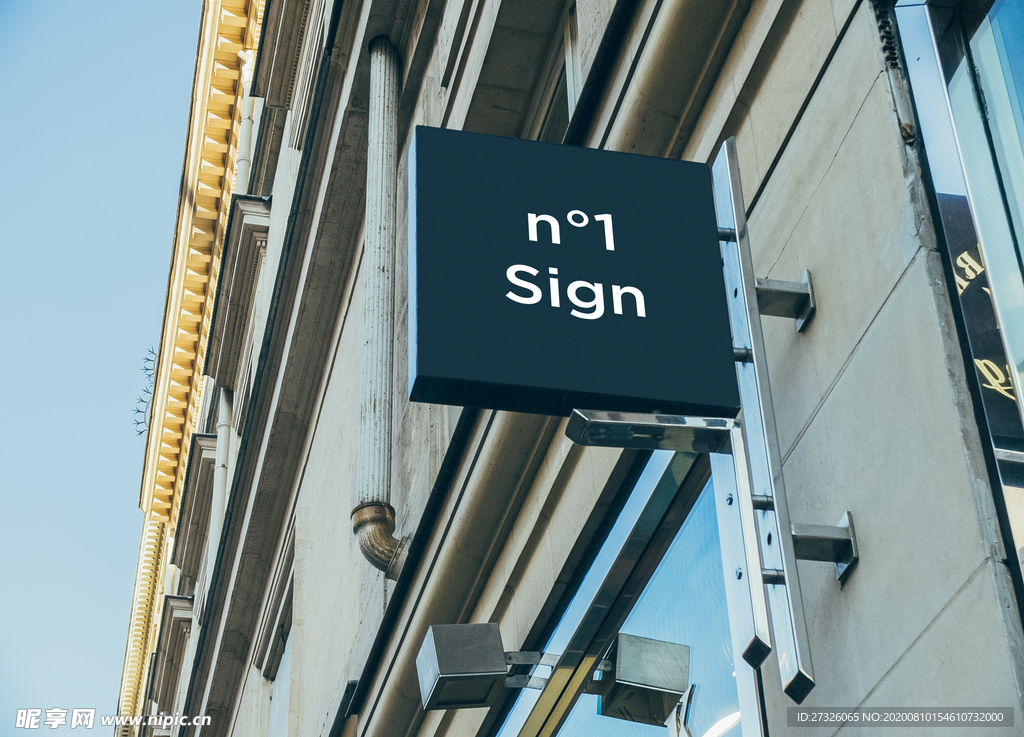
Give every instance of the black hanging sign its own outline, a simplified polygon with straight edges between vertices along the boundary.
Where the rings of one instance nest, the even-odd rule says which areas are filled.
[[[447,130],[419,127],[415,130],[409,165],[409,382],[411,400],[565,416],[575,408],[734,417],[739,404],[710,171],[707,165]]]

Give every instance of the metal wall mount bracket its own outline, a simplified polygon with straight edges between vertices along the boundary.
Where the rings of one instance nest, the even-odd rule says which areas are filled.
[[[732,419],[582,410],[574,410],[567,423],[566,436],[578,445],[655,450],[669,450],[693,453],[733,453],[732,432],[741,428],[741,421]],[[792,524],[790,533],[796,559],[833,563],[836,568],[836,579],[844,584],[859,559],[859,554],[852,514],[847,510],[835,526]],[[774,511],[774,500],[771,496],[750,494],[751,509],[757,511]],[[784,578],[779,570],[764,568],[765,583],[784,583]],[[523,653],[530,656],[539,654]]]
[[[800,282],[796,282],[759,278],[755,279],[758,306],[761,314],[795,319],[797,332],[802,332],[815,313],[816,307],[812,280],[810,272],[805,270]]]
[[[550,654],[534,651],[513,651],[505,653],[505,659],[506,665],[536,665],[553,666],[557,664],[558,656],[554,654]]]
[[[574,410],[569,418],[565,435],[577,445],[643,449],[661,449],[701,453],[720,453],[729,443],[729,431],[739,427],[739,422],[733,419],[693,417],[670,415],[580,410]]]
[[[824,526],[804,524],[792,524],[792,536],[796,557],[800,560],[830,562],[835,565],[837,580],[843,585],[859,560],[859,554],[852,513],[847,511],[843,515],[836,526]]]
[[[801,703],[815,685],[796,560],[825,560],[836,565],[837,577],[842,583],[854,568],[858,553],[851,515],[847,511],[838,527],[791,525],[761,324],[763,314],[795,318],[797,331],[803,331],[817,310],[810,272],[805,272],[801,283],[755,278],[734,138],[726,139],[712,167],[716,211],[741,411],[736,420],[601,412],[575,411],[568,422],[567,435],[579,444],[633,448],[666,449],[712,454],[712,464],[725,472],[733,466],[745,571],[737,570],[737,578],[746,578],[750,606],[734,626],[734,637],[745,661],[756,669],[771,651],[774,631],[782,688],[797,703]],[[732,463],[725,462],[724,454],[732,455]]]
[[[536,666],[540,665],[554,667],[557,663],[558,655],[532,651],[511,651],[505,653],[505,661],[507,666],[523,665]],[[531,673],[506,676],[504,687],[513,689],[520,688],[543,689],[548,679],[540,676],[536,676]]]
[[[762,316],[774,316],[795,319],[797,332],[802,332],[816,312],[816,304],[811,273],[805,269],[800,282],[760,278],[755,278],[755,286],[758,310]],[[737,243],[736,229],[720,227],[718,230],[720,242]]]

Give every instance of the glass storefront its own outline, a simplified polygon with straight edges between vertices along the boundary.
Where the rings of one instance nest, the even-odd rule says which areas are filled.
[[[967,239],[978,241],[981,260],[962,258],[957,280],[962,294],[967,283],[983,272],[1001,325],[1008,361],[999,366],[992,356],[979,357],[990,361],[981,378],[988,384],[1019,386],[1024,365],[1024,260],[1021,255],[1020,237],[1024,234],[1024,156],[1021,145],[1024,126],[1018,89],[1024,88],[1024,0],[974,1],[937,4],[904,1],[897,4],[897,15],[936,189],[940,195],[954,195],[969,199],[976,239],[972,232]],[[950,252],[954,262],[963,254]],[[944,212],[944,221],[956,216]]]
[[[496,734],[502,737],[533,735],[636,737],[666,735],[665,728],[601,715],[600,661],[607,656],[608,642],[620,633],[689,647],[688,691],[667,718],[668,735],[690,737],[736,737],[758,733],[757,704],[745,707],[756,712],[744,731],[737,678],[753,681],[754,673],[745,663],[734,660],[715,495],[707,457],[658,450],[652,457],[543,650],[561,657],[554,668],[539,667],[533,674],[548,680],[543,690],[523,689]]]
[[[987,425],[1002,483],[1001,496],[1017,548],[1024,542],[1024,428],[1021,421],[1020,390],[1024,368],[1024,263],[1021,240],[1024,235],[1024,131],[1021,100],[1024,84],[1024,0],[900,0],[896,5],[897,19],[941,222],[941,228],[979,386]]]

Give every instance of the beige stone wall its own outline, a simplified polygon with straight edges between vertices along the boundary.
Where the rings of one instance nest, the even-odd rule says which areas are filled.
[[[250,667],[246,676],[230,734],[234,737],[243,737],[249,735],[264,735],[268,734],[272,683],[263,678],[262,674],[254,667]]]
[[[853,0],[755,0],[684,148],[687,158],[710,160],[724,134],[737,136],[746,202],[757,196],[749,221],[756,276],[795,280],[808,268],[813,273],[819,311],[805,334],[796,334],[791,321],[767,318],[764,324],[791,514],[796,522],[834,524],[845,510],[853,511],[863,558],[843,590],[828,565],[807,562],[800,566],[817,681],[807,705],[1020,705],[1020,629],[1007,608],[1010,585],[1002,568],[988,483],[915,152],[900,139],[901,82],[885,65],[870,4]],[[483,716],[479,711],[420,713],[410,666],[425,627],[443,617],[499,622],[507,649],[517,648],[546,606],[621,455],[618,451],[575,448],[559,422],[488,414],[479,418],[469,447],[480,456],[465,460],[444,503],[423,560],[410,560],[416,576],[362,712],[346,725],[345,735],[475,735]],[[357,265],[349,283],[303,464],[294,498],[295,554],[291,736],[326,735],[348,680],[358,678],[394,586],[362,559],[350,528],[359,413],[360,288]],[[406,403],[406,268],[404,236],[399,236],[397,283],[395,456],[392,494],[401,536],[414,532],[457,421],[457,411]],[[253,670],[244,681],[233,734],[260,735],[269,706],[269,683]],[[275,188],[268,264],[280,251],[298,156],[282,156]],[[435,48],[412,122],[439,125],[447,103],[437,87],[447,56]],[[585,73],[590,66],[612,4],[609,0],[581,0],[578,8]],[[772,734],[785,733],[786,708],[773,655],[763,668]],[[405,228],[406,148],[399,169],[399,232]],[[453,120],[464,114],[470,102],[459,92]],[[272,291],[273,269],[266,269],[264,293]],[[446,601],[447,588],[471,597]],[[490,538],[465,527],[482,523]],[[475,49],[470,61],[482,64],[483,50]]]
[[[296,516],[295,600],[292,636],[296,638],[293,645],[303,658],[293,664],[292,679],[299,684],[318,683],[324,686],[301,689],[302,707],[299,728],[294,735],[323,734],[330,709],[337,706],[343,694],[335,691],[347,683],[349,664],[369,644],[358,639],[358,632],[374,630],[384,606],[383,575],[363,562],[348,518],[353,505],[359,409],[358,384],[346,386],[345,376],[359,376],[360,312],[357,302],[350,302],[342,317],[342,327],[299,488]],[[353,295],[358,300],[358,288]]]
[[[902,80],[885,66],[870,4],[802,2],[767,69],[752,69],[733,110],[746,202],[762,189],[748,219],[756,276],[797,280],[806,268],[813,273],[819,311],[807,331],[798,335],[789,321],[763,320],[791,517],[798,522],[834,524],[846,509],[854,514],[862,557],[858,568],[842,590],[828,565],[799,564],[817,686],[804,703],[811,706],[978,705],[1020,705],[1019,622],[1007,608],[1011,584],[1001,562],[991,497],[944,278],[915,153],[900,137]],[[784,731],[789,700],[782,694],[774,654],[763,667],[770,729]],[[793,123],[826,59],[828,64],[795,129]]]

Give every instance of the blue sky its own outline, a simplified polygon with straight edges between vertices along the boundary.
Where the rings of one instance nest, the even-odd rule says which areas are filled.
[[[0,0],[0,88],[5,96],[0,122],[0,384],[5,390],[0,427],[0,591],[0,735],[28,734],[14,728],[17,708],[97,708],[97,714],[115,714],[143,513],[137,510],[144,441],[134,433],[133,409],[146,381],[140,368],[148,348],[158,345],[184,147],[202,1],[185,0],[169,3]]]

